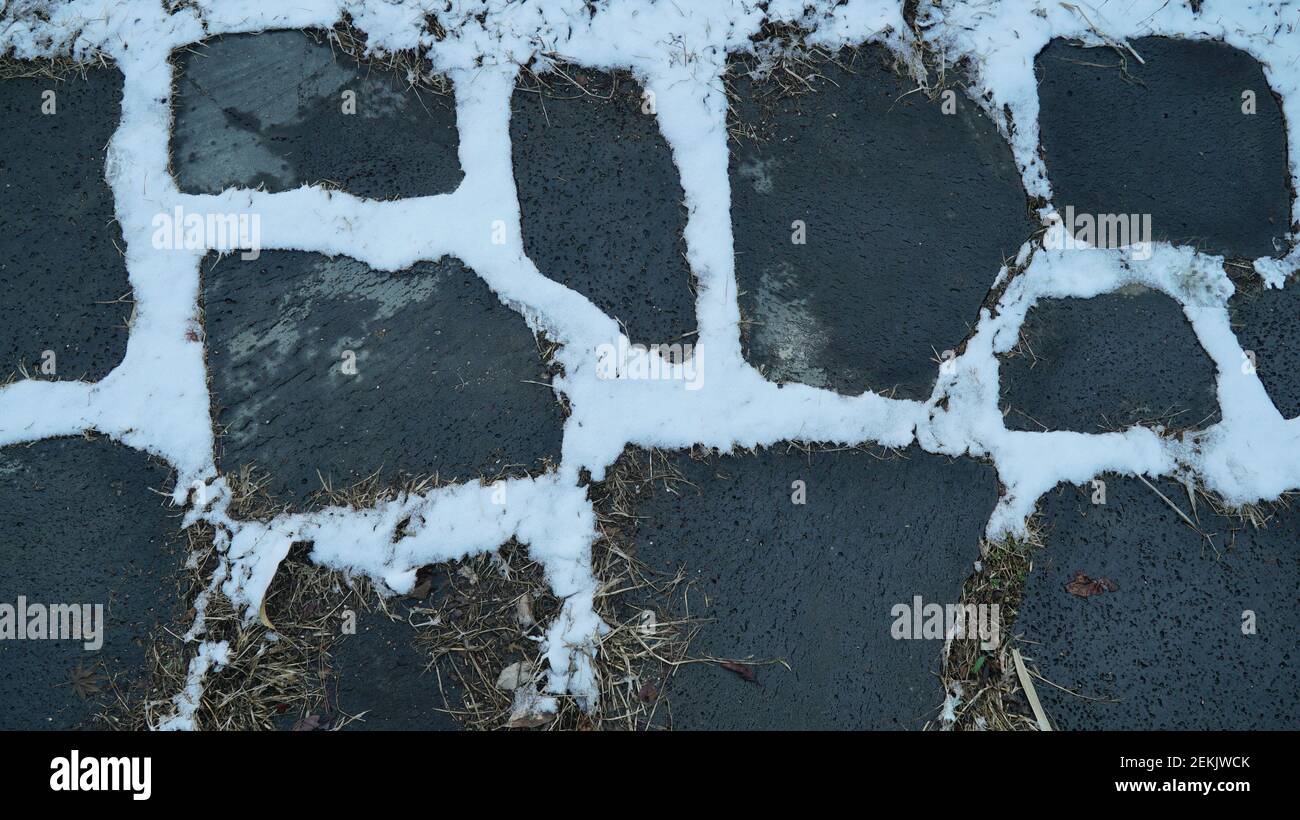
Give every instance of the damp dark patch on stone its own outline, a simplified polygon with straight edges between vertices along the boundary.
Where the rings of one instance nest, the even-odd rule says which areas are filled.
[[[318,474],[337,488],[349,487],[379,470],[382,483],[436,472],[445,481],[523,474],[544,468],[548,460],[558,460],[563,420],[532,333],[519,315],[505,307],[473,272],[451,257],[396,273],[380,272],[352,259],[294,252],[266,252],[248,262],[234,255],[204,262],[203,289],[208,361],[219,433],[218,466],[234,474],[250,463],[271,479],[268,489],[278,500],[300,505],[322,486]]]
[[[1254,369],[1279,412],[1288,419],[1300,416],[1300,325],[1296,322],[1300,314],[1300,280],[1292,278],[1283,289],[1262,289],[1255,283],[1245,286],[1238,282],[1236,292],[1229,302],[1229,313],[1232,326],[1243,349],[1253,355]]]
[[[1150,214],[1153,239],[1196,247],[1210,253],[1250,257],[1281,255],[1290,223],[1291,182],[1288,167],[1285,120],[1257,60],[1223,43],[1152,37],[1131,42],[1146,64],[1108,48],[1086,48],[1054,39],[1036,58],[1042,148],[1056,207],[1063,213],[1068,205],[1078,214]],[[1255,114],[1243,113],[1245,91],[1253,92]]]
[[[524,249],[541,273],[583,294],[604,312],[619,321],[632,342],[649,345],[678,343],[696,328],[692,274],[685,259],[684,231],[687,217],[677,170],[653,113],[643,113],[642,88],[626,73],[607,74],[567,67],[574,84],[557,75],[544,75],[549,86],[519,88],[512,97],[510,129],[515,176],[521,210]]]
[[[1201,348],[1179,305],[1165,294],[1133,286],[1119,292],[1083,299],[1042,299],[1029,312],[1021,329],[1019,350],[1001,360],[1001,404],[1007,428],[1018,430],[1070,430],[1082,432],[1108,432],[1140,423],[1178,429],[1198,429],[1218,420],[1213,363]]]
[[[24,368],[32,377],[97,381],[120,363],[125,353],[131,290],[120,247],[124,247],[114,213],[112,195],[105,178],[105,149],[119,121],[122,77],[115,69],[99,68],[57,80],[44,77],[20,77],[0,80],[0,282],[6,294],[0,305],[0,381]],[[14,71],[29,64],[7,64]]]
[[[180,614],[176,580],[184,560],[176,513],[156,491],[166,491],[173,480],[169,469],[140,453],[103,440],[51,439],[32,445],[0,448],[0,603],[16,608],[21,597],[28,604],[103,605],[102,648],[88,652],[82,640],[0,640],[0,730],[92,728],[97,714],[114,701],[110,681],[125,695],[147,685],[146,647],[154,631]],[[100,690],[77,693],[74,680]]]
[[[1300,690],[1294,685],[1300,618],[1296,605],[1300,566],[1294,547],[1300,539],[1300,518],[1294,510],[1278,514],[1261,530],[1239,520],[1216,516],[1200,503],[1197,514],[1202,529],[1213,536],[1213,546],[1186,525],[1163,500],[1138,480],[1106,475],[1106,505],[1091,504],[1092,488],[1062,487],[1042,501],[1047,548],[1036,556],[1014,629],[1023,639],[1020,649],[1045,678],[1082,696],[1078,697],[1041,683],[1035,688],[1049,718],[1057,728],[1071,730],[1155,729],[1159,730],[1294,729],[1300,726]],[[1083,599],[1064,590],[1080,570],[1090,578],[1108,578],[1118,589]],[[1166,481],[1156,487],[1191,515],[1183,486]]]
[[[356,634],[345,637],[331,649],[332,686],[339,722],[350,716],[361,719],[346,722],[342,728],[356,730],[438,731],[460,729],[459,724],[445,709],[459,701],[459,692],[450,681],[442,680],[430,666],[430,655],[415,643],[416,632],[403,620],[392,620],[381,612],[358,613]],[[410,607],[403,603],[394,607],[396,616],[405,619]]]
[[[453,192],[463,178],[458,156],[458,136],[453,98],[425,86],[412,87],[405,76],[378,64],[362,63],[330,44],[325,34],[296,31],[279,31],[256,34],[218,37],[177,53],[178,74],[171,164],[183,192],[216,193],[234,185],[284,191],[304,184],[327,183],[361,197],[389,199]]]
[[[729,172],[745,357],[772,381],[805,383],[851,395],[870,390],[915,399],[928,399],[939,371],[936,358],[964,341],[1001,266],[1031,235],[1025,196],[1009,146],[986,117],[959,91],[949,99],[954,113],[944,114],[944,99],[931,100],[890,69],[886,52],[870,46],[851,59],[851,72],[829,62],[818,64],[813,92],[785,96],[771,79],[758,80],[739,66],[732,84],[733,129],[746,135],[731,141]]]
[[[667,689],[673,727],[689,729],[917,729],[935,714],[934,688],[941,641],[892,639],[893,607],[922,596],[925,602],[956,603],[979,549],[981,534],[998,495],[993,468],[971,460],[954,461],[913,450],[889,459],[852,451],[815,453],[764,451],[753,457],[728,457],[699,461],[680,455],[675,464],[687,480],[673,493],[659,490],[638,509],[637,558],[669,575],[686,568],[690,616],[706,619],[689,654],[730,659],[784,659],[792,670],[776,665],[755,666],[756,683],[712,663],[679,666]],[[806,504],[792,503],[797,481],[805,482]]]

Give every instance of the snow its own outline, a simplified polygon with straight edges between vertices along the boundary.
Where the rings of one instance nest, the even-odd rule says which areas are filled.
[[[95,430],[164,459],[177,470],[176,504],[199,487],[184,523],[210,522],[223,560],[199,600],[188,640],[202,641],[206,598],[220,588],[252,619],[290,543],[310,540],[314,562],[371,578],[395,593],[410,590],[418,566],[491,551],[513,537],[530,548],[564,606],[545,632],[546,690],[594,708],[597,688],[594,658],[604,626],[593,609],[595,514],[578,477],[585,468],[597,481],[628,444],[658,447],[753,447],[790,439],[845,444],[874,443],[991,460],[1007,490],[987,525],[990,538],[1023,532],[1039,496],[1061,481],[1083,483],[1105,471],[1196,480],[1234,504],[1270,498],[1300,486],[1300,420],[1283,420],[1255,375],[1240,368],[1243,353],[1227,322],[1226,301],[1233,291],[1220,259],[1180,247],[1077,251],[1026,242],[1012,270],[988,271],[990,284],[1007,284],[995,311],[985,310],[963,353],[943,368],[928,402],[894,400],[869,392],[852,398],[802,385],[779,386],[763,379],[741,356],[727,169],[726,97],[720,76],[729,53],[748,49],[765,20],[799,23],[820,46],[880,42],[915,70],[920,60],[899,0],[772,0],[765,10],[746,0],[607,0],[591,11],[586,0],[302,0],[282,6],[253,0],[200,0],[169,13],[151,0],[25,0],[11,5],[0,46],[21,58],[104,53],[124,74],[121,123],[109,146],[105,174],[114,195],[137,309],[124,362],[99,383],[21,381],[0,390],[0,445]],[[390,272],[452,253],[483,278],[502,301],[562,345],[555,388],[569,401],[560,466],[548,475],[506,482],[504,504],[478,483],[446,487],[363,510],[331,509],[252,523],[229,516],[229,490],[217,472],[197,306],[201,250],[157,250],[151,243],[155,215],[186,211],[258,215],[263,248],[343,254]],[[234,188],[215,195],[182,194],[167,167],[174,50],[216,34],[334,25],[346,11],[374,50],[421,49],[454,86],[463,184],[447,195],[379,202],[311,186],[279,193]],[[657,120],[680,174],[688,216],[684,241],[695,278],[702,379],[603,379],[600,350],[625,343],[614,320],[578,293],[542,276],[523,250],[509,139],[509,101],[520,64],[553,56],[595,68],[627,68],[655,95]],[[1179,442],[1142,427],[1100,435],[1008,431],[998,409],[998,354],[1011,348],[1026,313],[1039,298],[1093,296],[1133,284],[1159,289],[1179,302],[1216,368],[1222,422]],[[1034,55],[1057,35],[1098,43],[1152,34],[1221,39],[1259,58],[1290,122],[1300,122],[1300,9],[1295,2],[1207,2],[1198,16],[1176,0],[1134,0],[1104,6],[1037,0],[951,0],[941,8],[922,0],[918,15],[922,38],[950,62],[968,58],[976,80],[970,90],[1009,140],[1027,191],[1049,202],[1040,216],[1051,219],[1049,171],[1039,155]],[[175,715],[159,728],[192,728],[206,672],[227,660],[223,644],[201,642]],[[1300,250],[1281,260],[1260,260],[1256,270],[1274,287],[1300,264]],[[1289,134],[1291,172],[1300,177],[1300,131]],[[506,224],[506,242],[492,244],[493,225]],[[433,13],[446,34],[437,38],[424,20]]]

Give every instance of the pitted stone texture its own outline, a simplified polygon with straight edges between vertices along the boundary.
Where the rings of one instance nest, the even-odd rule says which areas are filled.
[[[0,730],[90,728],[96,714],[113,700],[106,681],[113,677],[124,695],[145,682],[147,642],[156,629],[180,615],[175,577],[184,561],[175,512],[159,493],[169,490],[170,471],[143,454],[102,440],[87,441],[79,438],[50,440],[0,449],[0,602],[13,607],[23,595],[28,604],[102,604],[103,612],[102,649],[88,652],[77,640],[0,640]],[[83,701],[73,691],[71,674],[79,666],[95,674],[103,691]]]
[[[1001,358],[1002,407],[1007,428],[1038,431],[1046,429],[1101,433],[1141,423],[1179,429],[1198,429],[1218,420],[1213,363],[1201,348],[1179,305],[1165,294],[1146,289],[1132,288],[1087,299],[1043,299],[1030,310],[1021,329],[1021,352]]]
[[[1279,412],[1288,419],[1300,416],[1300,281],[1293,277],[1284,288],[1263,290],[1254,282],[1247,285],[1237,284],[1237,292],[1229,302],[1230,320],[1243,350],[1253,352],[1255,371]],[[1241,373],[1239,368],[1228,373],[1228,377],[1235,377]]]
[[[956,113],[944,115],[942,100],[932,101],[888,68],[885,52],[875,47],[863,49],[851,73],[828,63],[818,64],[814,92],[790,96],[777,93],[777,83],[736,76],[732,104],[740,128],[758,131],[731,143],[732,216],[746,358],[771,380],[801,382],[851,395],[870,390],[915,399],[929,398],[938,373],[937,356],[961,343],[976,322],[979,308],[1005,259],[1014,255],[1031,234],[1024,192],[1009,148],[993,126],[959,90],[952,99]],[[796,221],[804,223],[806,244],[795,243]]]
[[[331,651],[334,676],[332,687],[339,715],[360,716],[360,720],[348,722],[344,728],[354,730],[442,731],[460,729],[459,723],[446,711],[448,704],[459,703],[459,694],[451,681],[441,681],[436,671],[429,669],[430,655],[415,644],[416,632],[405,622],[392,620],[381,613],[358,613],[357,634],[343,638]],[[410,607],[403,603],[396,606],[398,616],[405,618]]]
[[[1245,53],[1219,42],[1143,37],[1131,42],[1146,64],[1107,48],[1084,48],[1056,39],[1036,57],[1043,154],[1058,210],[1071,206],[1080,214],[1151,214],[1153,238],[1230,256],[1258,257],[1280,254],[1290,222],[1290,199],[1285,122],[1258,62]],[[1243,114],[1244,91],[1254,92],[1256,114]]]
[[[983,527],[998,497],[994,470],[971,460],[952,461],[913,450],[884,460],[859,451],[807,454],[795,450],[698,462],[682,456],[675,461],[689,482],[672,494],[660,489],[638,507],[637,557],[668,574],[685,567],[691,616],[708,620],[691,646],[693,656],[787,660],[791,672],[778,665],[755,667],[758,685],[711,663],[679,667],[667,689],[674,727],[690,729],[915,729],[934,716],[939,640],[893,640],[891,608],[922,596],[926,603],[956,603],[978,553]],[[795,481],[805,481],[806,505],[792,504]]]
[[[98,381],[120,362],[125,354],[131,289],[123,257],[121,232],[114,218],[112,195],[104,176],[105,148],[118,124],[123,77],[114,69],[96,69],[60,80],[37,77],[0,80],[0,282],[6,295],[0,302],[0,382],[24,366],[31,375],[43,378]],[[42,113],[46,91],[53,91],[53,113]],[[44,362],[52,362],[54,373],[40,370]]]
[[[290,252],[264,252],[257,261],[243,261],[236,254],[204,263],[203,284],[208,360],[219,432],[218,464],[224,472],[236,472],[250,462],[272,477],[269,488],[279,500],[300,504],[321,487],[317,472],[336,488],[349,486],[377,471],[384,482],[436,472],[446,481],[519,474],[542,468],[544,459],[558,459],[563,418],[539,356],[535,338],[520,316],[504,306],[475,274],[450,257],[397,273],[379,272],[349,258]]]
[[[227,187],[263,187],[274,192],[322,181],[359,196],[383,200],[452,192],[462,180],[454,104],[450,96],[410,86],[405,76],[378,65],[362,64],[329,44],[324,35],[290,31],[219,37],[180,52],[172,151],[173,170],[183,192],[216,193]],[[345,113],[345,105],[354,98],[356,113]]]
[[[583,87],[579,89],[563,78],[547,75],[551,90],[517,90],[512,97],[510,128],[516,184],[521,210],[524,249],[541,273],[577,291],[623,325],[632,342],[649,345],[679,343],[696,328],[691,273],[685,259],[683,193],[669,147],[660,133],[654,113],[643,113],[642,89],[629,75],[592,72],[571,67],[565,72]]]
[[[1196,510],[1202,529],[1213,536],[1214,547],[1187,526],[1163,500],[1137,480],[1106,475],[1106,505],[1091,504],[1092,488],[1063,487],[1043,499],[1046,549],[1036,555],[1014,631],[1024,639],[1020,649],[1047,679],[1080,695],[1072,695],[1041,683],[1036,689],[1050,720],[1059,728],[1073,730],[1153,729],[1158,730],[1295,729],[1300,726],[1300,690],[1295,684],[1300,615],[1296,602],[1300,584],[1300,518],[1293,510],[1277,516],[1259,531],[1239,520],[1216,516],[1201,503]],[[1118,591],[1085,598],[1072,595],[1063,589],[1077,571],[1118,584]],[[1191,516],[1183,486],[1167,482],[1155,486]],[[1254,612],[1256,634],[1242,634],[1245,611]]]

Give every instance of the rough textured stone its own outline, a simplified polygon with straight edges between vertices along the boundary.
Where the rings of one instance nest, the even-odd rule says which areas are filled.
[[[1300,726],[1300,690],[1295,685],[1300,615],[1296,603],[1300,582],[1300,562],[1295,549],[1300,540],[1300,517],[1293,511],[1275,516],[1264,529],[1256,530],[1243,521],[1215,516],[1202,503],[1197,510],[1202,529],[1213,535],[1213,545],[1187,527],[1165,502],[1138,480],[1106,476],[1106,505],[1091,505],[1090,490],[1062,487],[1043,501],[1047,548],[1034,561],[1014,631],[1026,641],[1020,647],[1046,678],[1085,697],[1076,697],[1049,686],[1036,687],[1049,718],[1061,729],[1294,729]],[[1085,599],[1070,594],[1063,589],[1077,571],[1115,581],[1119,590]],[[1189,512],[1183,487],[1166,482],[1156,486]],[[1243,634],[1243,612],[1255,613],[1256,634]]]
[[[757,132],[733,142],[730,166],[733,228],[747,359],[773,380],[801,382],[854,395],[870,389],[907,398],[928,399],[939,370],[934,359],[966,338],[982,302],[1005,258],[1013,256],[1031,233],[1024,192],[1009,148],[991,123],[959,92],[952,99],[956,113],[944,115],[942,101],[932,101],[887,67],[884,53],[875,47],[863,49],[851,72],[821,63],[813,94],[777,95],[775,83],[738,76],[733,83],[733,107],[739,128]],[[806,227],[805,245],[795,243],[795,220]]]
[[[404,474],[438,473],[448,481],[521,473],[540,468],[546,458],[558,458],[563,418],[539,356],[535,338],[521,317],[501,304],[479,277],[452,258],[393,274],[376,271],[352,259],[291,252],[266,252],[253,262],[232,255],[204,265],[203,283],[208,359],[221,438],[217,462],[223,471],[236,472],[251,462],[273,478],[269,488],[279,499],[301,503],[321,486],[318,473],[337,487],[351,485],[379,470],[385,482]]]
[[[1042,146],[1056,206],[1092,214],[1151,214],[1154,239],[1195,246],[1211,253],[1251,257],[1279,254],[1290,222],[1290,187],[1284,119],[1258,62],[1245,53],[1219,42],[1144,37],[1131,42],[1146,64],[1104,48],[1085,48],[1055,40],[1036,57]],[[1243,91],[1254,91],[1256,114],[1243,114]]]
[[[1214,365],[1200,346],[1178,303],[1164,294],[1146,289],[1132,289],[1085,299],[1041,299],[1028,314],[1022,329],[1021,351],[1001,360],[1002,404],[1007,428],[1023,430],[1064,429],[1086,432],[1103,432],[1141,423],[1161,423],[1173,428],[1201,428],[1218,419]]]
[[[690,615],[708,620],[692,646],[692,654],[726,658],[785,659],[792,671],[776,665],[757,667],[758,685],[715,665],[693,664],[678,669],[668,689],[673,726],[690,729],[919,728],[935,711],[941,698],[935,678],[941,641],[892,639],[892,607],[921,595],[925,602],[954,603],[978,553],[983,528],[997,498],[994,470],[971,460],[954,461],[909,449],[902,457],[882,460],[861,452],[818,453],[764,451],[755,457],[715,458],[703,464],[681,456],[675,462],[689,482],[674,494],[660,490],[638,507],[637,557],[668,573],[684,566],[688,574]],[[794,481],[805,481],[806,505],[791,503]]]
[[[1229,302],[1231,323],[1243,350],[1254,353],[1255,371],[1278,410],[1288,419],[1300,416],[1300,322],[1300,282],[1294,278],[1281,290],[1262,290],[1255,282],[1245,285],[1238,283],[1237,292]]]
[[[516,90],[511,102],[511,137],[525,251],[543,274],[587,296],[599,308],[622,323],[633,343],[652,345],[678,342],[696,327],[691,273],[684,257],[686,213],[676,167],[653,114],[642,113],[641,88],[626,74],[605,74],[575,69],[569,74],[584,87],[586,94],[559,77],[547,76],[551,91]]]
[[[111,701],[107,683],[111,677],[124,691],[144,679],[147,641],[160,624],[168,623],[179,614],[175,578],[184,560],[175,513],[157,492],[169,490],[171,472],[145,455],[102,440],[58,439],[0,449],[0,602],[14,607],[22,595],[28,604],[103,604],[103,648],[91,652],[76,640],[0,640],[0,730],[89,728],[95,715]],[[79,667],[95,675],[103,692],[82,701],[72,690],[72,672]]]
[[[270,191],[290,190],[303,184],[328,182],[359,196],[382,199],[438,194],[455,190],[463,177],[458,158],[458,136],[453,99],[426,88],[411,89],[405,76],[378,65],[361,64],[329,43],[322,34],[294,31],[279,31],[218,38],[180,52],[172,152],[173,168],[182,191],[214,194],[227,187],[264,185]],[[355,114],[344,113],[345,92],[355,93]]]
[[[0,381],[24,365],[31,374],[45,378],[99,380],[120,362],[125,353],[131,289],[121,253],[121,234],[114,217],[112,195],[104,176],[105,148],[118,124],[123,77],[114,69],[99,69],[61,80],[34,77],[0,80],[0,281],[6,297],[0,302]],[[53,113],[42,113],[45,91],[54,91]],[[49,360],[44,351],[53,351],[54,373],[40,371]]]

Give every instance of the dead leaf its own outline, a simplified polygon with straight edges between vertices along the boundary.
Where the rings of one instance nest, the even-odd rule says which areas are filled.
[[[1075,578],[1065,585],[1065,590],[1072,595],[1086,598],[1106,592],[1116,592],[1120,587],[1108,578],[1102,577],[1094,580],[1081,571],[1076,571]]]
[[[655,700],[659,697],[659,691],[657,686],[652,682],[646,682],[640,688],[638,692],[638,697],[644,702],[651,702]]]
[[[532,667],[530,661],[519,661],[505,667],[500,673],[496,682],[496,686],[504,691],[514,691],[523,684],[531,680]]]
[[[70,672],[71,685],[74,693],[83,701],[102,691],[103,676],[99,674],[94,665],[86,667],[79,662]]]
[[[748,682],[757,682],[755,673],[750,665],[732,661],[719,661],[718,665],[723,668],[736,674]]]
[[[531,682],[515,690],[512,711],[506,723],[506,728],[535,728],[548,724],[554,719],[556,705],[554,699],[540,695]]]
[[[432,578],[427,578],[415,586],[407,597],[417,600],[422,600],[428,596],[432,589]]]
[[[457,570],[457,574],[466,580],[472,585],[478,583],[478,577],[474,570],[469,565],[463,565]]]
[[[319,715],[309,714],[300,718],[292,727],[292,731],[313,731],[319,729],[321,719]]]
[[[264,626],[271,631],[276,631],[274,626],[267,615],[266,606],[266,599],[264,597],[259,607],[259,617]]]
[[[532,597],[530,593],[525,593],[517,600],[516,607],[516,613],[518,622],[521,627],[525,629],[529,628],[535,624],[535,619],[532,607]]]

